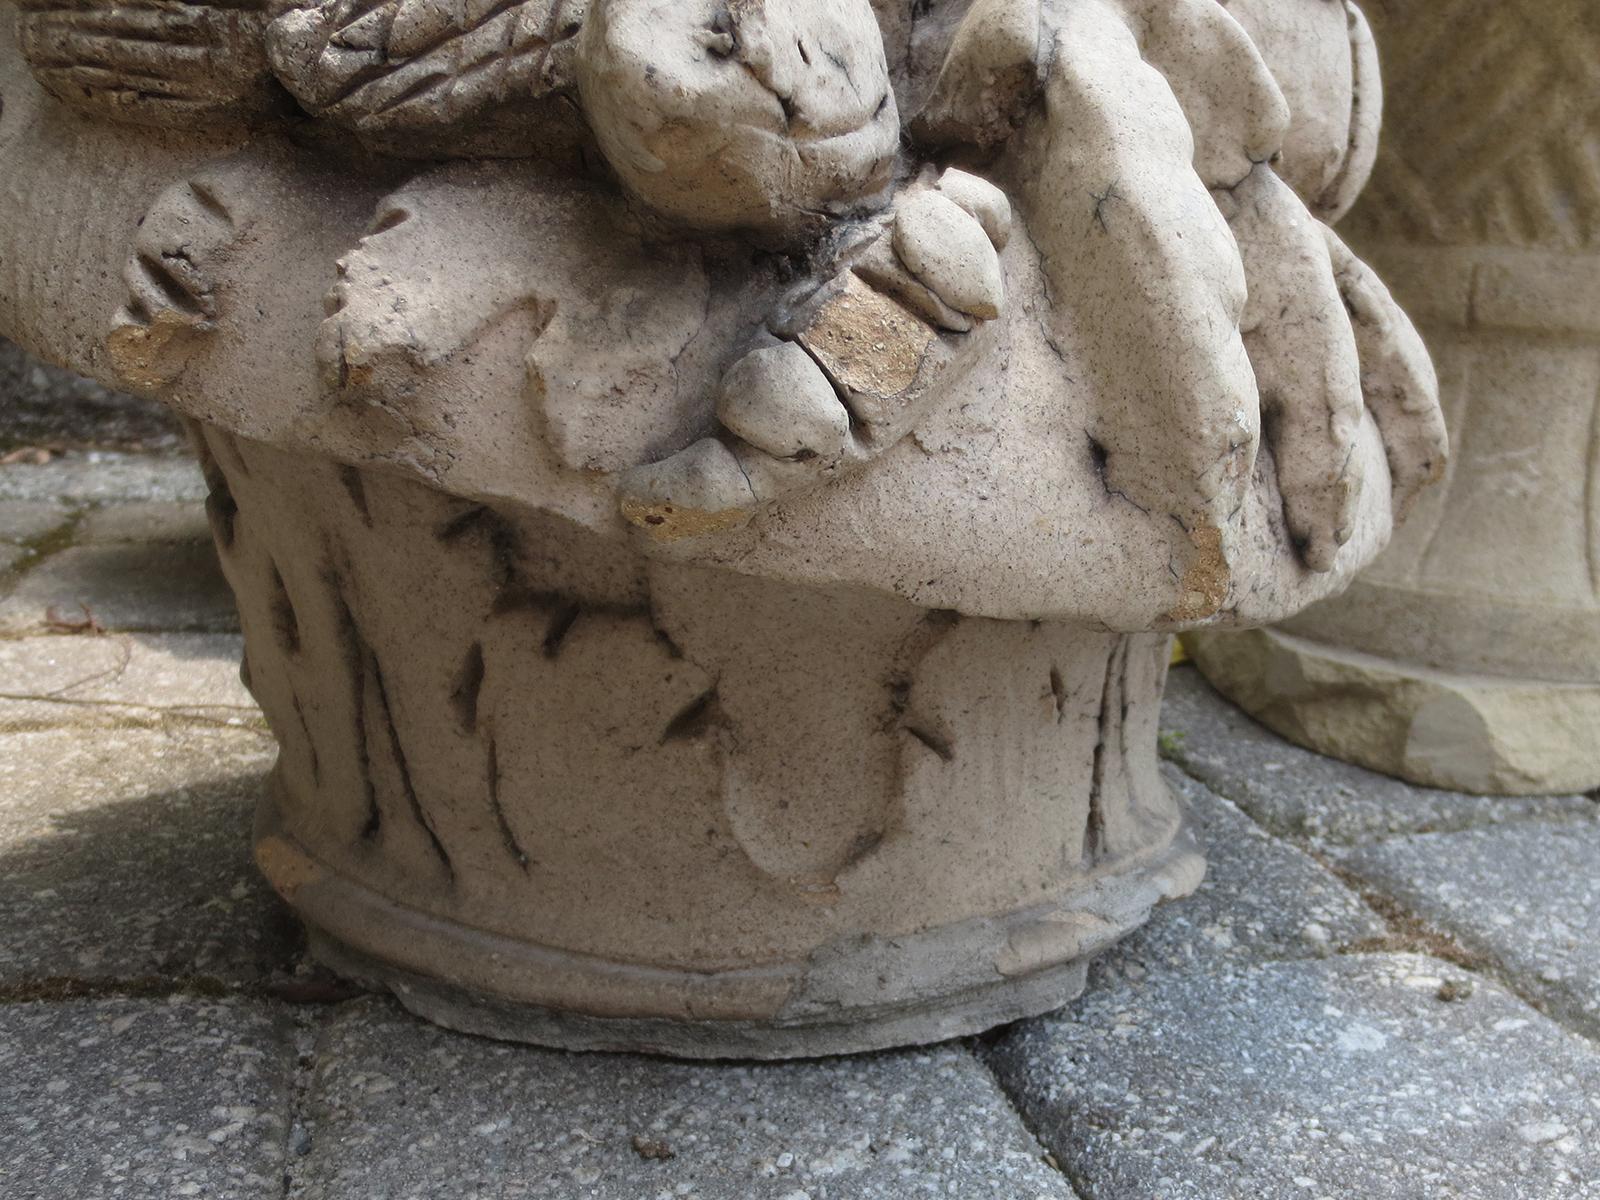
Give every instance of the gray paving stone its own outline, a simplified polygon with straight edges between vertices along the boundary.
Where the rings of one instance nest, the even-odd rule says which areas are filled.
[[[0,640],[0,730],[43,728],[64,724],[126,726],[130,724],[167,725],[177,716],[226,725],[259,725],[265,720],[238,676],[243,641],[237,634],[123,634],[103,636],[55,636]]]
[[[125,543],[70,547],[47,558],[29,570],[0,603],[0,633],[18,634],[47,631],[52,625],[52,610],[57,620],[80,621],[86,618],[84,607],[105,630],[137,630],[225,632],[239,628],[234,602],[209,540],[171,543]]]
[[[505,1200],[533,1196],[543,1200],[893,1200],[923,1195],[1004,1200],[1072,1197],[1065,1179],[1046,1164],[983,1065],[957,1046],[850,1059],[755,1065],[696,1065],[630,1056],[571,1055],[453,1035],[409,1017],[386,1001],[366,1000],[341,1010],[321,1038],[307,1108],[310,1123],[290,1140],[307,1153],[294,1168],[291,1195],[306,1200]]]
[[[1274,833],[1348,845],[1402,833],[1445,831],[1540,818],[1588,818],[1596,812],[1594,799],[1580,796],[1517,798],[1487,797],[1422,788],[1296,747],[1264,728],[1216,694],[1192,665],[1172,671],[1162,714],[1162,752]]]
[[[1341,865],[1468,949],[1493,961],[1522,995],[1535,997],[1553,1013],[1600,1039],[1600,824],[1531,822],[1517,826],[1400,838],[1366,846],[1340,856]]]
[[[43,465],[19,464],[0,466],[0,500],[53,501],[73,506],[140,501],[203,501],[207,491],[196,460],[186,454],[133,454],[110,451],[94,451],[62,455]]]
[[[1315,1200],[1356,1197],[1366,1200],[1583,1200],[1600,1194],[1600,1053],[1507,993],[1481,978],[1465,999],[1440,1000],[1440,987],[1461,973],[1433,959],[1412,955],[1358,955],[1257,965],[1238,971],[1160,972],[1143,984],[1095,992],[1064,1015],[1021,1024],[988,1049],[998,1076],[1087,1200],[1158,1197],[1162,1200]]]
[[[57,501],[0,501],[0,543],[17,544],[35,541],[63,527],[71,517],[71,510]]]
[[[61,982],[183,980],[206,986],[241,985],[260,980],[291,961],[299,938],[294,925],[251,862],[251,819],[256,792],[274,754],[270,739],[259,732],[188,728],[89,730],[71,728],[0,735],[0,991],[59,990]]]
[[[54,1004],[22,1003],[0,1005],[0,1194],[11,1200],[166,1200],[191,1196],[211,1200],[251,1200],[281,1197],[285,1133],[295,1057],[292,1022],[281,1013],[253,1003],[176,998],[85,1000]]]
[[[1218,959],[1285,958],[1323,955],[1386,933],[1385,923],[1349,888],[1301,850],[1267,834],[1240,810],[1173,766],[1164,763],[1163,774],[1190,814],[1193,829],[1209,861],[1206,878],[1195,895],[1156,908],[1148,924],[1125,940],[1096,967],[1099,974],[1135,976],[1159,965],[1203,968]]]
[[[101,506],[86,513],[74,533],[74,541],[79,544],[130,542],[211,542],[211,532],[203,504],[198,502],[144,501]]]

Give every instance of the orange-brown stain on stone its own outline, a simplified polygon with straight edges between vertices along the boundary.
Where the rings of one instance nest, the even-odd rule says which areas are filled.
[[[620,506],[621,513],[628,522],[645,530],[653,540],[666,542],[727,531],[738,527],[748,520],[748,513],[737,508],[714,511],[666,503],[646,503],[625,499]]]
[[[1179,622],[1197,621],[1212,616],[1220,609],[1226,598],[1232,574],[1223,551],[1221,531],[1216,526],[1200,525],[1189,532],[1195,553],[1181,580],[1182,595],[1177,606],[1166,615],[1168,620]]]
[[[852,274],[848,276],[844,288],[826,303],[808,327],[798,336],[800,341],[836,383],[848,392],[880,397],[895,397],[908,390],[916,380],[927,352],[936,335],[932,329],[895,300],[872,289]]]
[[[155,312],[148,323],[130,319],[119,319],[107,336],[107,347],[112,364],[120,381],[127,387],[147,391],[161,388],[173,382],[181,372],[199,336],[209,328],[208,323],[171,310],[162,309]]]
[[[328,876],[328,871],[290,841],[275,835],[260,838],[255,847],[255,858],[259,868],[279,894],[287,901],[292,902],[302,887],[320,882]]]

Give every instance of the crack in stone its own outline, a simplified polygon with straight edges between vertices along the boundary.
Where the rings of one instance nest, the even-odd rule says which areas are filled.
[[[532,861],[513,830],[500,796],[501,773],[498,755],[498,745],[494,738],[489,737],[486,750],[486,777],[488,800],[495,817],[500,835],[507,852],[525,874],[529,873]]]
[[[411,815],[426,833],[432,848],[451,880],[455,880],[455,870],[450,854],[441,839],[433,822],[417,794],[399,731],[395,722],[384,676],[375,654],[369,646],[367,653],[378,711],[386,737],[391,758],[400,778],[401,788]]]

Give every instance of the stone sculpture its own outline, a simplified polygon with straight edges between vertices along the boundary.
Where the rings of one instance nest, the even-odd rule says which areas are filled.
[[[1322,602],[1275,628],[1232,637],[1197,635],[1190,646],[1211,681],[1267,724],[1304,745],[1424,784],[1487,793],[1581,792],[1600,787],[1600,280],[1600,105],[1592,83],[1600,66],[1600,9],[1581,0],[1525,0],[1499,5],[1413,3],[1375,10],[1378,39],[1401,96],[1391,110],[1372,186],[1346,225],[1419,319],[1442,370],[1448,424],[1461,450],[1447,476],[1388,550],[1341,598]],[[1497,68],[1480,80],[1475,64],[1493,60]]]
[[[1087,958],[1199,881],[1203,865],[1156,770],[1156,720],[1173,630],[1273,622],[1335,592],[1386,543],[1396,513],[1441,467],[1445,444],[1427,355],[1381,284],[1326,227],[1355,197],[1375,151],[1377,68],[1359,11],[1333,0],[477,0],[96,4],[27,0],[3,59],[0,328],[38,352],[162,398],[195,421],[218,545],[247,633],[244,671],[282,746],[257,833],[258,862],[310,927],[317,954],[447,1025],[558,1044],[715,1056],[812,1054],[950,1036],[1061,1005],[1081,986]]]

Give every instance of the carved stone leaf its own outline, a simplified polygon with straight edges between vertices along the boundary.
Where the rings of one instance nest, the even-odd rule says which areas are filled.
[[[18,27],[22,51],[40,85],[61,101],[120,119],[146,124],[181,125],[203,120],[253,115],[270,107],[278,96],[264,50],[268,0],[126,0],[116,5],[87,0],[21,0]]]
[[[587,0],[327,0],[286,13],[272,24],[268,33],[269,56],[282,82],[308,110],[369,134],[435,130],[469,123],[494,108],[545,98],[569,85],[574,37],[581,27]]]

